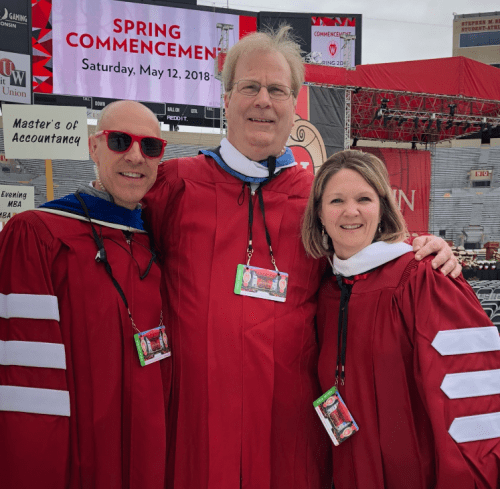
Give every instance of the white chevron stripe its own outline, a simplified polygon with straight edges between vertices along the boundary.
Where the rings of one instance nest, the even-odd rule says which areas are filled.
[[[491,395],[500,394],[500,369],[495,370],[490,370],[447,374],[444,378],[441,387],[444,393],[451,399],[457,399]]]
[[[500,337],[498,329],[494,326],[469,328],[439,331],[433,341],[432,345],[442,356],[450,355],[467,354],[491,351],[500,351]]]
[[[0,388],[0,411],[20,412],[50,415],[70,416],[70,407],[69,392],[67,391],[2,385]]]
[[[13,318],[42,319],[46,319],[59,321],[59,314],[57,297],[49,295],[18,294],[11,293],[6,295],[0,293],[0,317],[8,319]]]
[[[456,442],[459,443],[483,440],[495,438],[500,438],[500,412],[465,417],[455,418],[450,427],[449,433]]]
[[[50,368],[61,369],[66,369],[65,347],[61,344],[37,342],[17,341],[0,341],[0,365],[12,365],[30,367]]]

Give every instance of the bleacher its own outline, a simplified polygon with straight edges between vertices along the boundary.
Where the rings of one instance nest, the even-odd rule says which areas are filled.
[[[495,326],[500,330],[500,280],[480,280],[476,281],[469,281],[469,282],[480,302],[483,308]]]

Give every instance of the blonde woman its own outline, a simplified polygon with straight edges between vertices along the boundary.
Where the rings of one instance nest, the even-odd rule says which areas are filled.
[[[323,280],[319,293],[317,321],[320,343],[319,376],[322,390],[327,391],[335,384],[360,430],[333,449],[334,483],[336,489],[453,489],[499,488],[500,430],[500,338],[464,278],[450,279],[432,268],[430,259],[415,261],[411,246],[404,243],[407,234],[404,219],[394,200],[384,164],[373,155],[356,151],[344,151],[331,156],[319,170],[315,178],[305,215],[302,234],[305,248],[312,257],[329,256],[334,271]]]

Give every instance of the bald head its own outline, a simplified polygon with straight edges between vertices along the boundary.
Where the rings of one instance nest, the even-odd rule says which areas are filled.
[[[151,119],[157,129],[157,135],[159,138],[161,133],[158,120],[155,114],[148,108],[139,102],[126,100],[120,100],[111,103],[102,110],[97,122],[96,132],[101,130],[110,129],[109,125],[114,122],[117,118],[124,117],[138,117],[143,120]]]
[[[148,108],[138,102],[130,101],[118,101],[110,104],[103,110],[99,119],[96,133],[89,137],[89,152],[97,168],[95,187],[108,192],[116,204],[129,209],[133,209],[155,182],[158,168],[163,152],[154,157],[148,156],[143,147],[143,140],[149,138],[161,138],[160,126],[156,117]],[[114,143],[110,147],[109,142],[110,134]],[[115,143],[120,140],[120,144]]]

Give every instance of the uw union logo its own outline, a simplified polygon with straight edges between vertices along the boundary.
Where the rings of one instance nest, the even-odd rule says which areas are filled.
[[[26,71],[17,70],[14,64],[9,58],[0,59],[0,85],[5,85],[5,79],[8,78],[10,82],[10,87],[26,87]]]

